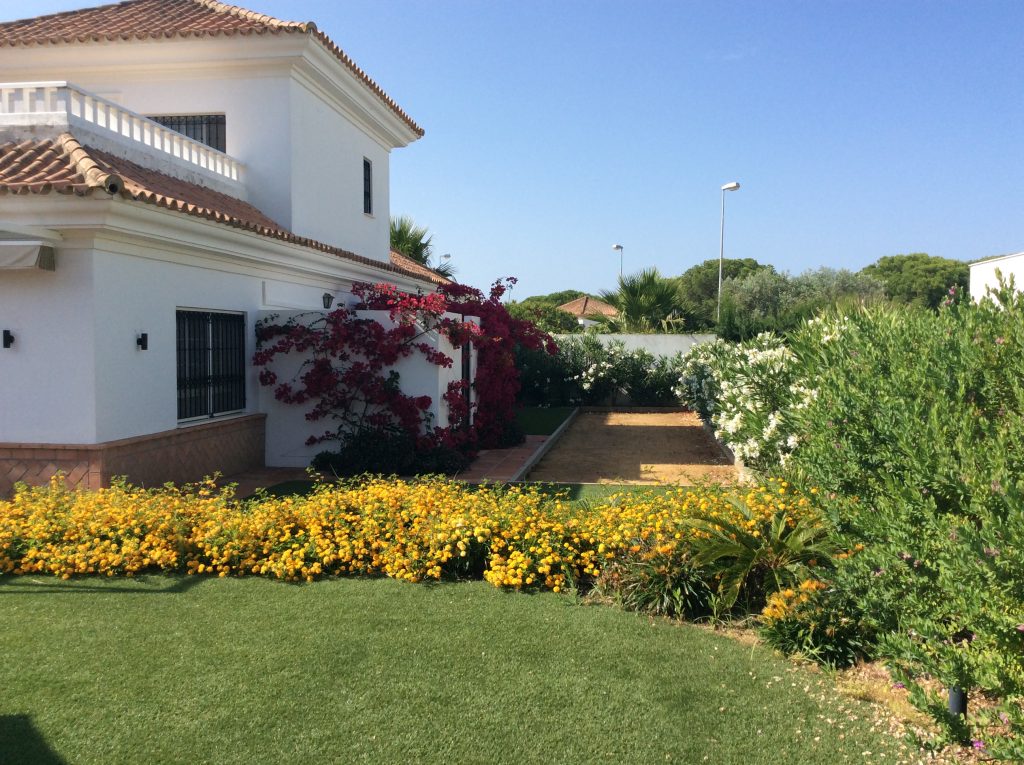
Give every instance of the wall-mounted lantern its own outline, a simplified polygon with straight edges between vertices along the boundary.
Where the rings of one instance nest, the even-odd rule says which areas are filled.
[[[11,331],[5,328],[2,332],[2,346],[4,349],[8,349],[14,344],[15,338]]]
[[[334,297],[331,293],[325,292],[322,297],[323,304],[324,310],[329,310],[334,302]]]
[[[138,349],[143,351],[148,350],[148,333],[141,333],[136,337],[136,342]]]

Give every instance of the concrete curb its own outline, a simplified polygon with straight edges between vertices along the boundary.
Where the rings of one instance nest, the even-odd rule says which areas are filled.
[[[513,476],[510,480],[512,482],[524,481],[526,476],[547,453],[559,439],[581,411],[580,407],[576,407],[570,414],[527,460]]]

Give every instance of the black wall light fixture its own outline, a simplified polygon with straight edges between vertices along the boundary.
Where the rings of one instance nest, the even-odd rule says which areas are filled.
[[[10,330],[4,329],[2,332],[2,347],[5,349],[9,349],[13,344],[15,340],[14,336]]]
[[[136,337],[136,342],[138,349],[143,351],[148,350],[148,333],[141,333]]]
[[[330,293],[325,292],[322,297],[323,304],[324,310],[329,310],[334,302],[334,296]]]

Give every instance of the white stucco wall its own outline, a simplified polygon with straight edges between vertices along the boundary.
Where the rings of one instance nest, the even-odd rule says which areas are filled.
[[[293,230],[305,236],[339,246],[361,255],[387,262],[389,254],[389,152],[302,84],[293,82],[291,88],[291,110],[290,133],[292,137],[291,178],[291,218]],[[363,213],[363,157],[372,162],[373,215]]]
[[[10,349],[0,348],[0,443],[94,443],[96,436],[94,341],[95,310],[91,292],[93,280],[93,254],[88,250],[65,248],[57,251],[55,271],[0,271],[0,329],[9,329],[16,338]]]
[[[1012,275],[1017,290],[1024,290],[1024,252],[1001,257],[994,258],[976,263],[970,264],[970,292],[972,300],[977,301],[986,296],[988,287],[997,288],[999,280],[996,272],[999,271],[1006,282]]]
[[[97,251],[94,271],[96,302],[96,395],[97,441],[101,442],[177,428],[176,310],[187,309],[237,312],[246,315],[247,413],[256,411],[256,373],[249,363],[254,350],[253,315],[263,307],[263,280],[252,276]],[[141,352],[136,345],[136,337],[141,331],[149,335],[149,349]]]

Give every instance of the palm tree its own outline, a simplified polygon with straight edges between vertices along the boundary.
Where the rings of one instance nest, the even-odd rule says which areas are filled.
[[[392,217],[390,221],[390,245],[392,249],[421,264],[430,268],[443,277],[450,278],[454,275],[456,269],[448,262],[442,262],[437,265],[431,264],[432,248],[432,237],[426,227],[417,226],[411,217],[404,215],[396,217]]]
[[[678,331],[683,323],[683,311],[676,286],[671,280],[663,278],[656,269],[648,269],[636,274],[619,277],[618,291],[603,291],[600,298],[616,308],[619,314],[613,317],[595,316],[596,320],[611,332],[638,332],[642,333]]]

